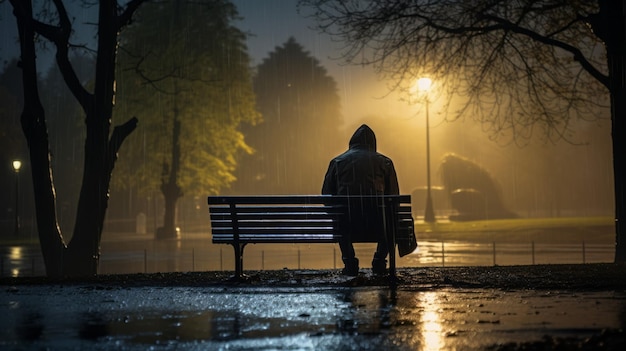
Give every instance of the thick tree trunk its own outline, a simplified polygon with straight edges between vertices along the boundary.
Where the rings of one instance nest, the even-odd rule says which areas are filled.
[[[626,1],[600,0],[600,17],[607,25],[597,33],[606,43],[610,83],[609,86],[611,105],[613,160],[615,191],[615,223],[616,237],[615,262],[626,262],[626,225],[624,215],[624,167],[626,163],[626,155],[622,150],[621,143],[626,137]]]
[[[164,216],[164,223],[163,227],[157,229],[156,237],[159,239],[177,238],[176,221],[176,207],[177,201],[180,197],[180,188],[174,183],[169,183],[161,189],[164,196],[165,209]]]
[[[38,89],[36,65],[36,55],[34,43],[35,31],[27,19],[32,16],[32,5],[30,1],[17,1],[12,1],[14,8],[20,6],[21,15],[16,17],[20,42],[21,55],[20,66],[22,70],[24,102],[24,106],[21,118],[22,128],[28,144],[30,156],[31,169],[35,195],[35,206],[39,239],[46,270],[47,276],[61,276],[63,271],[63,259],[65,251],[65,246],[57,224],[56,215],[55,196],[51,171],[47,129],[44,110],[38,94]]]
[[[94,94],[90,94],[82,87],[70,64],[67,50],[71,23],[62,2],[54,2],[59,15],[59,27],[40,24],[32,18],[32,1],[11,0],[18,25],[20,40],[24,87],[24,109],[21,119],[23,128],[29,147],[34,188],[37,223],[41,248],[48,277],[93,275],[97,273],[100,250],[100,242],[108,200],[109,185],[118,150],[124,140],[136,127],[137,119],[133,118],[110,133],[114,93],[115,61],[117,45],[117,36],[121,25],[127,22],[136,8],[141,4],[141,0],[132,0],[121,17],[117,13],[117,2],[113,0],[103,0],[99,2],[98,53]],[[51,170],[48,137],[44,111],[38,95],[35,46],[34,48],[35,28],[46,38],[52,41],[57,48],[57,62],[67,85],[83,108],[86,115],[87,138],[85,144],[85,164],[74,234],[70,243],[66,247],[57,222],[54,185]]]
[[[86,111],[86,123],[85,156],[82,184],[79,199],[73,238],[68,245],[69,256],[66,260],[64,270],[66,275],[77,276],[96,275],[100,253],[100,244],[104,220],[108,203],[108,195],[110,179],[114,161],[109,158],[109,140],[114,94],[115,61],[117,45],[117,33],[115,29],[117,12],[116,3],[109,1],[102,1],[99,8],[98,53],[96,64],[96,78],[93,99],[88,103],[83,105]]]
[[[624,165],[626,165],[626,155],[620,145],[626,138],[626,87],[623,86],[626,81],[625,69],[626,63],[626,56],[622,56],[619,65],[619,78],[622,86],[618,89],[612,89],[611,93],[612,107],[612,131],[613,159],[615,190],[615,225],[616,235],[615,262],[626,262],[626,218],[624,218],[624,202],[625,198],[624,189]],[[611,75],[613,81],[613,72]]]
[[[172,158],[171,167],[164,166],[163,182],[161,186],[161,190],[164,197],[165,206],[164,219],[164,226],[157,229],[156,237],[160,239],[177,237],[176,224],[175,225],[176,215],[176,204],[179,198],[183,196],[182,189],[177,185],[178,173],[180,166],[180,145],[179,141],[181,125],[177,114],[177,110],[175,107],[174,115],[174,119],[172,135]]]
[[[624,180],[626,176],[624,172],[624,165],[626,165],[626,155],[623,151],[623,147],[619,145],[626,139],[626,119],[626,89],[622,86],[619,90],[612,93],[613,107],[613,130],[612,134],[614,174],[615,190],[615,225],[616,235],[615,262],[626,262],[626,218],[624,218],[624,202],[625,198],[624,189]],[[626,80],[626,76],[621,76],[622,82]],[[626,61],[622,61],[622,67],[626,66]],[[624,71],[622,68],[622,75]]]

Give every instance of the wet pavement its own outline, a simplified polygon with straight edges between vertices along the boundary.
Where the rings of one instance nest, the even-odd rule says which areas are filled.
[[[306,282],[295,281],[274,286],[270,280],[257,284],[189,285],[175,286],[131,284],[0,284],[0,349],[13,350],[45,349],[214,350],[462,350],[507,349],[507,345],[545,340],[546,335],[555,340],[583,340],[600,335],[605,331],[622,329],[626,322],[626,293],[623,289],[594,291],[574,289],[506,289],[425,284],[403,284],[394,289],[384,286],[349,286],[353,280],[367,281],[368,275],[357,278],[331,278],[329,283],[306,286]]]
[[[505,265],[603,263],[612,262],[614,257],[614,243],[595,242],[567,243],[510,243],[450,241],[446,242],[428,241],[420,241],[418,251],[397,260],[398,267],[484,266]],[[165,240],[159,241],[144,239],[103,241],[99,273],[107,274],[201,271],[224,271],[232,270],[234,266],[233,250],[230,246],[211,244],[208,238],[199,237],[185,240]],[[299,269],[337,269],[341,262],[340,253],[336,244],[317,244],[313,245],[249,245],[244,256],[244,268],[256,270]],[[46,275],[40,248],[36,245],[16,245],[14,246],[0,246],[0,277],[37,276]],[[375,249],[375,244],[356,244],[355,248],[359,257],[369,257]]]
[[[420,251],[398,260],[399,280],[396,289],[390,288],[386,278],[375,277],[365,268],[357,278],[342,277],[337,266],[340,261],[336,245],[257,245],[247,248],[244,266],[249,277],[241,283],[228,280],[234,266],[231,247],[214,245],[204,236],[198,235],[179,240],[155,241],[140,237],[109,238],[103,242],[103,254],[98,277],[69,280],[45,279],[40,250],[35,246],[7,246],[0,249],[0,350],[111,350],[499,350],[626,350],[626,338],[623,332],[626,322],[626,265],[613,265],[614,247],[604,241],[575,238],[568,242],[535,241],[511,243],[490,238],[475,242],[447,240],[420,241]],[[356,245],[360,257],[371,256],[372,247]]]

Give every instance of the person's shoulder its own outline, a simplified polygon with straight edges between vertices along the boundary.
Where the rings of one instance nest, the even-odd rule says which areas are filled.
[[[381,153],[377,153],[377,155],[382,161],[385,165],[393,167],[393,162],[391,158]]]
[[[347,150],[333,158],[335,160],[339,160],[344,159],[349,156],[354,154],[356,150],[354,149],[349,149]]]
[[[376,152],[376,155],[381,158],[387,160],[391,161],[391,158],[387,156],[386,155],[379,152]]]

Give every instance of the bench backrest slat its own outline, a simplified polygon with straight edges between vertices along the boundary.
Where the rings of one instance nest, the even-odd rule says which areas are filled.
[[[375,201],[380,204],[386,204],[398,203],[396,210],[398,220],[396,224],[397,241],[405,240],[408,232],[412,232],[413,228],[409,195],[391,196],[365,196],[357,198],[345,196],[311,195],[298,195],[274,196],[210,196],[208,200],[213,238],[213,243],[232,243],[235,239],[240,243],[254,242],[258,243],[305,242],[338,242],[337,226],[350,201]]]
[[[289,204],[322,204],[343,203],[350,199],[354,199],[356,196],[332,195],[267,195],[263,196],[208,196],[208,205],[229,204]],[[357,196],[363,199],[369,199],[373,198],[380,199],[392,199],[402,204],[411,204],[410,195],[382,195],[378,196],[374,195]]]

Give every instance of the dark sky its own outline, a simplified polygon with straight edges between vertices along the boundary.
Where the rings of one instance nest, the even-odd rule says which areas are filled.
[[[313,56],[318,59],[338,83],[341,96],[344,116],[348,121],[360,118],[366,115],[379,113],[386,114],[392,110],[409,108],[405,103],[399,101],[396,95],[387,96],[386,84],[376,81],[372,68],[366,68],[342,65],[339,56],[338,44],[331,41],[328,36],[318,33],[310,28],[315,24],[312,20],[299,15],[297,11],[297,0],[233,0],[243,20],[238,23],[239,28],[252,34],[248,40],[248,48],[254,64],[260,63],[275,47],[283,44],[292,36]],[[18,48],[16,36],[16,26],[11,5],[5,0],[0,0],[0,63],[2,64],[18,55]],[[94,22],[94,9],[85,9],[78,5],[81,0],[70,0],[66,2],[71,17],[75,20],[75,34],[72,43],[84,43],[93,42],[94,33],[93,26],[84,23]],[[39,53],[38,61],[44,73],[52,62],[53,53],[51,49],[46,53]]]
[[[248,42],[249,51],[256,64],[260,63],[275,47],[284,44],[291,35],[313,56],[318,59],[321,63],[337,81],[342,101],[344,119],[349,123],[369,115],[387,115],[392,111],[401,110],[400,114],[414,113],[413,109],[404,102],[399,101],[399,96],[395,94],[388,95],[387,86],[384,82],[378,81],[372,67],[347,66],[341,62],[340,44],[332,41],[327,35],[318,33],[312,28],[316,23],[312,20],[297,12],[297,0],[233,0],[244,20],[239,25],[240,29],[253,33]]]

